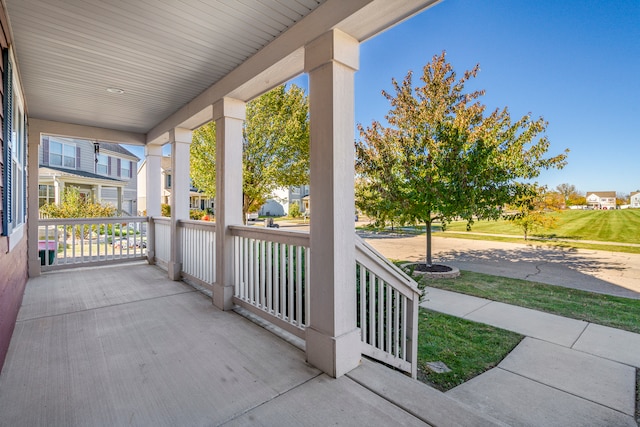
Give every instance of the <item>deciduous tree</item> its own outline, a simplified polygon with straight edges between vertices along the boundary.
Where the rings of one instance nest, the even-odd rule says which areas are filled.
[[[557,204],[559,193],[549,192],[546,187],[540,187],[534,184],[526,184],[518,197],[509,206],[510,212],[505,215],[506,219],[510,220],[522,230],[524,235],[524,239],[527,240],[530,234],[534,231],[541,228],[550,229],[556,225],[557,218],[549,213],[558,210]]]
[[[563,183],[556,186],[556,190],[564,197],[565,204],[569,205],[572,198],[579,197],[580,194],[574,185],[566,183]]]
[[[243,213],[257,211],[275,188],[309,184],[309,139],[308,100],[303,90],[294,84],[286,88],[282,85],[248,103],[243,135]],[[194,131],[191,149],[191,176],[194,186],[210,197],[215,197],[215,123],[211,122]]]
[[[425,223],[427,227],[426,262],[428,268],[432,265],[431,244],[431,224],[436,220],[447,222],[455,218],[463,218],[470,225],[477,219],[498,219],[502,214],[502,206],[519,198],[525,186],[518,182],[535,179],[542,169],[564,167],[566,153],[545,158],[550,143],[544,134],[547,124],[542,118],[534,119],[528,114],[513,122],[507,108],[498,109],[485,116],[486,107],[478,101],[485,91],[464,92],[465,82],[478,75],[479,65],[468,71],[459,79],[442,52],[425,65],[421,78],[422,84],[414,88],[410,71],[402,82],[392,80],[394,93],[382,92],[391,104],[391,109],[386,117],[389,127],[374,121],[369,128],[358,125],[360,138],[356,143],[356,171],[358,175],[357,198],[359,208],[371,217],[405,223]]]

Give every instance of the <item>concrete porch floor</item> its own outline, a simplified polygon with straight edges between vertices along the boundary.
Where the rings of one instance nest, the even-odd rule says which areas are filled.
[[[118,266],[60,271],[29,280],[5,365],[0,376],[0,426],[239,425],[443,425],[496,425],[494,421],[405,376],[368,361],[348,375],[335,380],[306,364],[304,352],[234,312],[224,312],[215,308],[208,297],[182,282],[169,281],[162,269],[138,263]]]

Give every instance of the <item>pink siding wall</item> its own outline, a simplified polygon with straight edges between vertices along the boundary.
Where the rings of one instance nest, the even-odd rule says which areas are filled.
[[[25,235],[21,242],[9,253],[7,253],[7,237],[0,237],[0,370],[1,370],[5,360],[18,312],[21,305],[25,287],[27,280],[27,240]]]

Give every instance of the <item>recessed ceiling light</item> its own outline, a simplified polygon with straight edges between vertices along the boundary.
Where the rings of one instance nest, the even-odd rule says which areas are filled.
[[[107,92],[114,94],[124,94],[125,92],[123,89],[111,87],[106,88]]]

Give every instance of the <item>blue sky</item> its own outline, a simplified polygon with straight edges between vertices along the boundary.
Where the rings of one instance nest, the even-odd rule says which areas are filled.
[[[424,65],[436,54],[446,50],[448,60],[459,74],[479,63],[481,71],[468,90],[486,89],[483,101],[490,110],[507,105],[514,119],[531,112],[534,117],[543,116],[548,122],[547,135],[551,141],[550,154],[557,154],[569,147],[568,165],[560,171],[544,171],[537,181],[552,188],[566,181],[584,192],[610,190],[627,193],[640,189],[640,107],[640,0],[592,1],[558,0],[445,0],[435,6],[361,45],[361,68],[356,74],[356,121],[368,126],[373,119],[382,121],[389,108],[388,101],[379,93],[383,89],[391,91],[391,77],[402,80],[409,69],[414,71],[414,84],[418,83]]]
[[[433,7],[361,45],[360,69],[355,76],[356,98],[356,122],[368,125],[374,120],[383,121],[390,104],[381,94],[382,89],[390,91],[392,76],[401,81],[409,70],[414,71],[414,84],[418,83],[424,65],[436,54],[446,50],[448,60],[459,74],[479,63],[481,70],[477,78],[466,86],[469,90],[486,89],[482,102],[491,110],[507,106],[514,120],[528,113],[548,121],[547,135],[551,142],[550,156],[569,148],[568,166],[561,170],[543,171],[537,182],[553,188],[562,183],[574,184],[579,191],[614,191],[626,193],[640,189],[640,107],[640,0],[597,1],[593,0],[445,0]],[[306,76],[293,81],[306,88]]]

